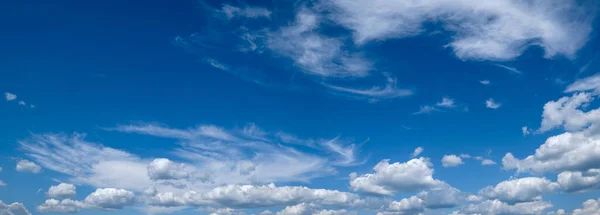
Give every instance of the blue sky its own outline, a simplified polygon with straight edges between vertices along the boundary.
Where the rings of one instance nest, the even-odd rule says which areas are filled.
[[[336,214],[480,214],[489,215],[512,214],[598,215],[600,208],[600,159],[599,116],[600,64],[597,12],[599,3],[592,0],[502,0],[492,2],[436,0],[408,1],[403,0],[225,1],[105,1],[101,2],[10,0],[0,3],[0,21],[5,30],[1,35],[0,70],[1,113],[0,154],[0,214],[217,214],[331,215]]]

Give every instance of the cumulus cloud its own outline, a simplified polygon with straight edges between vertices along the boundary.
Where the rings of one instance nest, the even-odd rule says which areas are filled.
[[[542,195],[551,193],[559,189],[559,184],[555,182],[552,182],[545,178],[529,177],[524,178],[514,179],[501,182],[495,186],[489,186],[480,190],[478,194],[483,197],[491,199],[495,199],[512,204],[516,203],[540,200]]]
[[[234,208],[252,208],[282,206],[287,206],[305,203],[310,204],[314,203],[323,206],[349,207],[361,203],[359,196],[357,194],[342,192],[336,190],[316,189],[311,189],[306,187],[294,186],[276,186],[273,184],[259,186],[249,185],[228,185],[214,188],[206,192],[201,192],[189,191],[179,195],[172,192],[155,192],[148,196],[147,200],[151,205],[166,206],[180,206],[184,205],[203,206],[210,206]]]
[[[242,7],[244,8],[236,7],[231,5],[225,4],[223,6],[221,11],[230,19],[236,17],[256,18],[260,18],[262,17],[266,18],[270,18],[271,13],[268,9],[260,7]]]
[[[36,174],[41,172],[41,167],[35,163],[28,160],[21,160],[17,163],[16,168],[16,170],[19,172],[23,172],[32,173]]]
[[[486,107],[492,109],[496,109],[500,108],[502,104],[498,103],[492,98],[489,99],[485,101]]]
[[[461,1],[439,0],[432,0],[415,2],[393,1],[379,1],[361,0],[352,2],[340,0],[323,0],[321,4],[331,12],[330,18],[339,24],[354,31],[353,37],[356,44],[363,44],[369,41],[409,37],[414,36],[427,32],[425,25],[432,22],[441,23],[443,28],[455,35],[447,46],[453,49],[457,57],[465,59],[509,60],[521,55],[528,46],[535,45],[542,47],[545,51],[545,57],[552,57],[558,54],[572,57],[587,41],[590,33],[594,10],[579,1],[544,1],[538,0],[530,2],[514,1],[498,1],[482,3],[478,1],[468,0]],[[563,7],[555,7],[559,2]]]
[[[169,160],[165,158],[159,158],[153,160],[148,166],[148,175],[151,179],[156,180],[182,179],[190,178],[190,172],[186,170],[186,166],[183,164],[178,164]]]
[[[464,164],[464,163],[461,158],[461,157],[454,155],[444,155],[441,161],[442,161],[443,168],[444,167],[455,167]]]
[[[16,95],[8,92],[5,92],[5,97],[6,101],[12,101],[16,99],[17,97]]]
[[[37,207],[37,210],[43,213],[73,213],[78,212],[81,208],[85,207],[83,203],[78,201],[76,201],[69,199],[58,200],[54,199],[48,199],[42,204]]]
[[[52,198],[63,199],[72,197],[76,195],[76,188],[73,184],[61,183],[59,185],[53,186],[50,187],[47,193],[48,196]]]
[[[381,195],[392,195],[396,192],[414,191],[420,189],[431,187],[442,182],[433,179],[433,170],[431,162],[425,158],[411,159],[403,164],[398,162],[390,164],[388,160],[382,160],[372,169],[376,172],[362,175],[351,174],[350,185],[352,190],[367,193]]]
[[[521,203],[513,204],[513,205],[503,202],[499,200],[487,200],[477,204],[472,204],[468,205],[453,213],[453,215],[464,215],[487,214],[500,214],[523,215],[539,215],[552,207],[552,204],[542,201],[538,201]]]
[[[85,205],[90,207],[104,209],[121,209],[127,206],[133,205],[135,199],[133,198],[135,197],[133,192],[122,189],[108,188],[100,188],[95,191],[87,196],[84,201]]]
[[[583,172],[577,171],[566,171],[559,174],[557,178],[557,182],[561,185],[562,189],[568,192],[584,192],[597,189],[600,189],[600,169],[591,169]]]
[[[11,204],[7,204],[0,200],[0,214],[5,215],[31,215],[31,213],[26,209],[22,203],[16,202],[15,202]]]
[[[572,214],[573,215],[597,215],[600,210],[600,199],[594,200],[595,199],[591,199],[586,201],[582,204],[582,208],[575,209]]]
[[[494,161],[489,159],[484,159],[481,161],[481,165],[486,166],[498,164]]]
[[[408,198],[404,198],[399,201],[394,201],[389,204],[388,209],[387,207],[388,212],[395,212],[405,214],[413,214],[424,211],[424,207],[423,200],[415,196],[413,196]]]
[[[423,192],[418,193],[417,197],[423,201],[425,207],[430,209],[451,208],[455,207],[461,204],[463,200],[467,198],[466,194],[455,188],[444,183],[425,191],[421,191]]]
[[[488,80],[482,80],[480,81],[478,82],[484,85],[488,85],[492,83]]]

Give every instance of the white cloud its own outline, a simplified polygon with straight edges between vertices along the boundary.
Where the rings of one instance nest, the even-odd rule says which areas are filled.
[[[542,195],[551,193],[559,189],[559,183],[552,182],[545,178],[529,177],[525,178],[513,179],[500,182],[495,187],[489,186],[482,189],[478,192],[479,195],[490,199],[495,199],[512,204],[516,203],[540,200]]]
[[[279,54],[288,57],[292,59],[296,65],[300,67],[305,73],[325,77],[363,77],[368,75],[373,65],[358,54],[348,53],[344,50],[344,43],[341,39],[324,36],[316,32],[321,23],[321,17],[308,9],[301,9],[296,16],[296,20],[292,25],[282,28],[277,31],[268,34],[267,47]]]
[[[280,211],[275,214],[277,215],[303,215],[310,214],[309,211],[310,210],[306,204],[305,203],[301,203],[301,204],[290,206],[285,207],[285,208]]]
[[[435,111],[439,111],[438,109],[432,106],[424,105],[426,106],[421,106],[419,110],[419,111],[413,113],[413,115],[425,114],[430,113]]]
[[[398,212],[402,213],[411,214],[421,212],[425,209],[424,208],[423,200],[415,196],[413,196],[408,198],[404,198],[399,201],[394,201],[389,204],[388,209],[387,207],[388,212]]]
[[[48,199],[42,204],[37,207],[37,210],[43,213],[73,213],[78,212],[81,208],[85,207],[83,203],[69,199],[58,200],[54,199]]]
[[[462,208],[461,210],[452,214],[455,215],[474,215],[478,214],[493,215],[507,214],[516,215],[539,215],[553,206],[547,202],[539,201],[529,202],[513,204],[513,205],[503,202],[499,200],[487,200],[477,204],[471,204]]]
[[[382,160],[373,168],[375,172],[358,176],[357,174],[352,174],[350,181],[351,190],[380,195],[392,195],[396,192],[400,192],[413,191],[434,186],[435,185],[441,183],[441,182],[432,178],[433,171],[431,162],[425,158],[420,158],[418,159],[412,159],[405,163],[400,163],[398,162],[390,164],[388,160]]]
[[[436,103],[436,106],[441,107],[447,108],[451,108],[455,107],[455,101],[452,99],[447,97],[443,97],[442,100],[442,101]]]
[[[144,189],[152,183],[147,174],[147,166],[150,161],[145,161],[135,155],[119,150],[103,146],[99,144],[85,141],[85,134],[80,134],[76,133],[71,136],[59,134],[46,134],[40,135],[34,134],[30,138],[19,141],[19,143],[28,156],[46,168],[70,176],[70,181],[77,184],[81,183],[97,187],[115,187],[140,191]]]
[[[0,187],[8,185],[4,182],[4,181],[0,180]]]
[[[582,208],[575,209],[572,214],[573,215],[598,215],[598,213],[600,210],[600,199],[595,200],[593,199],[589,199],[582,204]]]
[[[554,0],[550,1],[536,0],[531,2],[513,1],[491,1],[483,3],[473,0],[452,1],[448,0],[430,0],[414,2],[407,2],[399,0],[386,1],[382,0],[373,1],[369,0],[348,1],[340,0],[323,0],[321,5],[331,12],[330,18],[354,32],[353,36],[356,44],[363,44],[369,41],[409,37],[418,35],[426,32],[425,24],[433,22],[440,23],[444,30],[452,32],[452,40],[447,46],[452,48],[457,57],[464,59],[510,60],[517,57],[523,53],[528,46],[534,45],[542,47],[545,51],[545,57],[552,57],[558,54],[573,57],[576,53],[587,41],[590,33],[594,10],[573,0],[563,1]],[[561,7],[554,6],[561,3]]]
[[[422,191],[417,195],[423,202],[425,207],[430,209],[451,208],[460,205],[462,201],[466,199],[467,196],[459,190],[446,184],[442,184],[432,188],[426,191]]]
[[[49,197],[53,198],[62,199],[68,198],[72,197],[76,195],[76,188],[73,184],[61,183],[59,185],[53,186],[50,187],[47,193]]]
[[[455,155],[444,155],[441,161],[442,161],[443,168],[444,167],[455,167],[460,165],[464,163],[460,157]]]
[[[334,153],[338,155],[338,158],[333,161],[333,164],[339,166],[352,166],[361,163],[356,160],[357,148],[355,144],[341,144],[339,138],[335,138],[330,140],[322,141],[321,145],[325,148]]]
[[[41,167],[35,163],[28,160],[21,160],[17,163],[16,168],[16,170],[19,172],[23,172],[32,173],[36,174],[41,172]]]
[[[548,138],[545,143],[540,146],[533,155],[528,156],[522,160],[515,158],[512,153],[507,153],[502,160],[504,169],[515,169],[519,172],[526,172],[530,171],[539,173],[551,171],[552,172],[558,172],[567,170],[574,171],[579,171],[588,169],[592,167],[599,167],[600,161],[600,151],[596,150],[600,145],[600,140],[596,137],[588,137],[581,133],[573,133],[568,132]]]
[[[262,212],[258,215],[272,215],[273,213],[273,212],[269,210],[266,210]]]
[[[530,134],[531,133],[530,129],[526,126],[523,126],[521,129],[523,136],[526,136]]]
[[[270,18],[271,13],[268,9],[259,7],[247,7],[241,8],[225,4],[222,8],[222,12],[230,19],[239,16],[249,18],[259,18],[261,17]]]
[[[459,157],[462,158],[467,159],[473,157],[471,155],[467,154],[460,154]]]
[[[8,92],[5,92],[5,99],[8,101],[12,101],[16,99],[17,97],[16,95]]]
[[[522,74],[522,72],[517,69],[513,67],[506,66],[501,64],[494,64],[497,66],[504,69],[516,74]]]
[[[133,192],[122,189],[108,188],[101,188],[103,189],[98,189],[94,192],[90,194],[85,198],[84,202],[87,206],[95,208],[106,209],[121,209],[127,206],[133,205],[134,201],[135,201]]]
[[[561,186],[562,189],[568,192],[584,192],[597,189],[600,189],[600,169],[591,169],[584,172],[577,171],[573,172],[571,171],[567,171],[560,173],[557,177],[557,181]]]
[[[492,165],[498,164],[494,161],[489,159],[484,159],[481,161],[481,165],[485,166]]]
[[[493,98],[489,98],[491,99],[486,100],[485,105],[486,103],[486,107],[492,109],[496,109],[500,108],[502,104],[498,103],[495,102]]]
[[[348,207],[361,203],[359,196],[353,193],[341,192],[336,190],[316,189],[311,189],[306,187],[294,186],[276,186],[273,184],[259,186],[249,185],[227,185],[214,188],[206,192],[200,192],[190,191],[179,195],[171,192],[153,193],[147,201],[152,205],[169,206],[191,205],[196,206],[212,206],[232,208],[252,208],[282,206],[288,206],[302,203],[313,204],[317,204],[321,206],[327,206]]]
[[[214,59],[210,58],[206,59],[205,58],[206,63],[207,63],[213,67],[221,70],[228,71],[229,69],[229,67],[222,63]]]
[[[22,203],[16,202],[15,202],[11,204],[6,204],[0,200],[0,214],[5,215],[31,215],[31,213],[26,209]]]
[[[411,156],[414,158],[420,155],[424,150],[424,148],[419,146],[420,147],[415,148],[415,149],[412,154]]]
[[[19,101],[18,104],[24,106],[26,106],[26,103],[23,101]]]
[[[478,82],[482,84],[485,85],[489,85],[491,82],[488,80],[482,80]]]
[[[186,166],[183,164],[178,164],[173,162],[168,159],[164,158],[157,158],[152,161],[148,166],[148,175],[151,179],[156,180],[182,179],[190,178],[190,172],[186,170]]]
[[[580,79],[569,85],[564,92],[568,93],[586,91],[598,91],[599,88],[600,90],[600,74],[598,74],[582,79]]]
[[[394,99],[394,98],[410,96],[415,93],[411,90],[398,88],[396,79],[388,76],[386,77],[387,81],[384,87],[378,86],[374,86],[370,88],[366,89],[351,88],[345,87],[336,86],[328,84],[323,83],[323,85],[333,90],[343,93],[345,93],[352,97],[363,98],[376,102],[377,101],[387,99]]]

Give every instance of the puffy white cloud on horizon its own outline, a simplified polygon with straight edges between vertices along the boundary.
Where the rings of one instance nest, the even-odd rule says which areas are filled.
[[[499,200],[487,200],[477,204],[471,204],[466,206],[462,208],[458,211],[456,211],[451,215],[473,215],[477,214],[488,215],[500,214],[523,215],[541,215],[545,211],[553,207],[553,205],[547,202],[541,201],[537,201],[521,203],[517,203],[513,205],[508,204],[503,202]]]
[[[403,163],[398,162],[390,164],[388,160],[381,160],[373,169],[374,173],[359,175],[355,173],[351,174],[350,182],[351,190],[361,192],[380,195],[392,195],[397,192],[413,191],[434,186],[443,182],[436,180],[432,177],[434,171],[431,162],[426,158],[419,158],[417,159],[413,159]]]
[[[600,189],[600,169],[591,169],[584,172],[576,171],[574,172],[570,171],[566,171],[559,174],[557,178],[557,182],[558,182],[564,191],[569,192],[585,192],[597,189]]]
[[[135,201],[135,196],[133,192],[122,189],[108,188],[100,188],[95,191],[87,196],[84,201],[85,205],[88,207],[103,209],[121,209],[127,206],[133,205]]]
[[[54,199],[48,199],[42,204],[37,207],[37,210],[43,213],[72,213],[79,212],[80,209],[85,207],[83,203],[81,202],[69,199],[58,200]]]

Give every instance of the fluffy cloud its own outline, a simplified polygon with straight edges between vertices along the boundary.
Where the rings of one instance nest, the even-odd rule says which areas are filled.
[[[388,209],[387,207],[388,212],[396,212],[404,214],[413,214],[419,212],[423,212],[424,208],[423,200],[415,196],[411,196],[413,197],[401,199],[400,201],[394,201],[389,204]]]
[[[600,111],[596,109],[588,112],[585,112],[581,109],[595,99],[593,95],[589,93],[577,93],[568,97],[563,97],[556,101],[551,101],[545,104],[542,116],[543,117],[539,131],[544,132],[561,126],[570,131],[576,131],[586,127],[591,123],[600,119]]]
[[[573,133],[567,132],[562,134],[548,138],[545,143],[540,146],[533,155],[528,156],[522,160],[515,158],[512,153],[507,153],[502,160],[503,165],[505,169],[516,169],[520,172],[524,172],[531,171],[540,173],[549,171],[556,172],[568,170],[573,171],[586,170],[590,168],[594,168],[600,167],[600,150],[595,150],[600,147],[600,140],[596,137],[588,137],[582,132]]]
[[[453,215],[475,215],[479,214],[494,215],[498,214],[525,215],[537,215],[541,214],[553,206],[550,203],[541,201],[528,202],[524,203],[519,203],[512,205],[503,202],[499,200],[489,200],[476,204],[471,204],[462,208],[458,211],[454,212]]]
[[[557,178],[557,181],[565,191],[570,192],[583,192],[600,188],[600,169],[591,169],[584,172],[576,171],[575,172],[571,171],[566,171],[559,174]]]
[[[16,166],[16,170],[19,172],[23,172],[32,173],[36,174],[41,172],[41,167],[35,163],[28,160],[22,160],[18,162]]]
[[[484,159],[481,161],[481,165],[486,166],[498,164],[494,161],[489,159]]]
[[[456,105],[454,100],[450,98],[446,97],[444,97],[443,96],[442,101],[436,103],[436,106],[441,107],[448,108],[452,108]]]
[[[101,188],[90,194],[85,198],[84,202],[87,206],[95,208],[106,209],[121,209],[134,203],[134,193],[123,189],[107,188]]]
[[[466,199],[466,194],[461,192],[461,191],[446,184],[442,184],[432,188],[426,191],[422,191],[416,196],[423,201],[425,207],[430,209],[451,208],[459,205],[462,201]]]
[[[547,178],[528,177],[526,178],[513,179],[501,182],[493,187],[489,186],[480,190],[478,195],[491,199],[497,199],[504,202],[510,203],[529,202],[539,200],[541,200],[541,195],[550,193],[558,190],[559,186],[557,183],[549,181]]]
[[[370,41],[415,36],[426,32],[425,23],[440,23],[444,30],[452,32],[454,36],[448,45],[460,59],[472,59],[507,60],[520,56],[527,46],[536,45],[544,48],[547,58],[559,54],[572,57],[588,40],[594,11],[578,1],[571,0],[565,1],[554,0],[550,1],[536,0],[531,2],[513,1],[496,1],[483,3],[473,0],[452,1],[448,0],[431,0],[415,2],[408,2],[397,0],[388,1],[380,0],[376,1],[364,0],[355,1],[333,0],[323,0],[321,5],[331,12],[330,18],[341,25],[353,30],[355,43],[362,44]],[[554,7],[560,3],[563,7]]]
[[[189,178],[190,176],[190,172],[186,170],[185,165],[175,163],[165,158],[159,158],[152,161],[148,166],[148,175],[151,179],[156,180],[184,179]]]
[[[8,204],[3,203],[5,202],[0,201],[0,214],[5,215],[31,215],[31,213],[26,209],[22,203],[14,202],[16,203]]]
[[[465,163],[461,160],[461,157],[454,155],[444,155],[441,161],[442,161],[443,168],[444,167],[455,167]]]
[[[419,158],[417,159],[413,159],[407,162],[403,163],[398,162],[390,164],[388,160],[382,160],[373,168],[375,172],[358,176],[356,173],[351,174],[350,184],[353,191],[357,191],[374,194],[383,195],[392,195],[396,192],[410,191],[414,191],[419,189],[431,187],[442,182],[432,178],[433,171],[431,162],[425,158]]]
[[[62,201],[54,199],[48,199],[42,204],[37,207],[37,210],[44,213],[73,213],[77,212],[82,208],[84,207],[84,204],[80,202],[69,199],[63,199]]]
[[[600,199],[594,200],[595,199],[592,199],[585,201],[582,206],[582,208],[576,209],[573,211],[572,215],[598,215],[600,211]]]
[[[76,194],[76,188],[73,184],[61,183],[60,184],[55,186],[51,186],[47,192],[48,196],[52,198],[63,199],[75,196]]]
[[[278,187],[273,184],[259,186],[249,185],[228,185],[214,188],[206,192],[201,192],[189,191],[180,195],[170,192],[155,192],[147,198],[149,203],[153,205],[170,206],[192,205],[199,206],[215,206],[231,208],[251,208],[281,206],[288,206],[303,203],[314,203],[320,205],[346,207],[361,203],[359,196],[355,194],[337,191],[338,190],[311,189],[306,187],[284,186]]]

